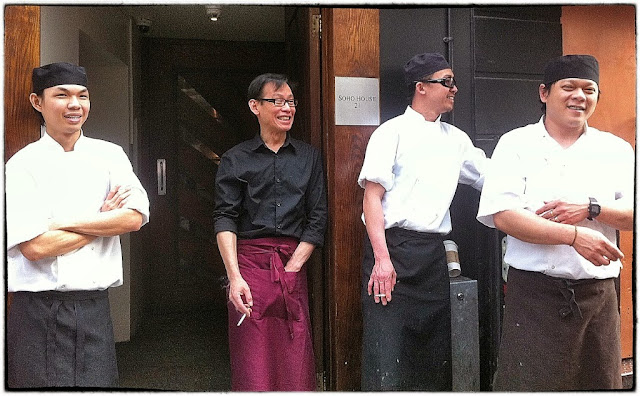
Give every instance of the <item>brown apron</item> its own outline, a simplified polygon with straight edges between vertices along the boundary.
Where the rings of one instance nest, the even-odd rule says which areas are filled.
[[[548,391],[621,389],[620,319],[614,279],[577,281],[552,277],[539,273],[510,268],[497,370],[494,382],[494,391]]]

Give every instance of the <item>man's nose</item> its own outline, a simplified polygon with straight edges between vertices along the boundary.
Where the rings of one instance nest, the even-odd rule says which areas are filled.
[[[73,95],[70,98],[68,106],[71,107],[75,108],[80,107],[80,103],[78,97]]]
[[[584,91],[585,90],[580,89],[576,89],[574,92],[574,97],[578,99],[585,100],[586,100],[586,95]]]

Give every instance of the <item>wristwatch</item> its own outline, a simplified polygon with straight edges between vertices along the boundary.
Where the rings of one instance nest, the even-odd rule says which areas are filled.
[[[592,220],[599,215],[601,211],[601,207],[600,206],[595,198],[589,197],[588,213],[588,217],[586,217],[590,220]]]

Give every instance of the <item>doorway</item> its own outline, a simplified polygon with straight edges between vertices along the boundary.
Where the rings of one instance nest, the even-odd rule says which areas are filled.
[[[288,7],[284,12],[287,40],[281,41],[238,41],[144,38],[141,45],[142,95],[143,100],[139,136],[141,179],[149,195],[153,220],[140,233],[139,256],[144,258],[146,269],[142,276],[145,308],[139,331],[128,344],[119,346],[119,353],[127,363],[121,363],[121,382],[126,388],[140,384],[147,389],[228,391],[230,382],[227,329],[225,270],[216,245],[213,222],[215,172],[221,155],[236,144],[253,137],[258,130],[258,124],[247,105],[246,90],[253,77],[266,72],[285,73],[300,83],[301,91],[293,91],[303,104],[312,90],[300,79],[308,76],[308,37],[296,34],[307,26],[308,8]],[[322,305],[314,304],[313,290],[322,290],[321,252],[315,254],[309,262],[315,269],[310,271],[311,304],[317,307],[313,314],[317,369],[322,373],[322,330]],[[319,132],[313,133],[306,115],[319,105],[306,102],[306,110],[298,112],[292,135],[311,143],[320,144]],[[154,374],[154,367],[163,363],[178,383],[170,383],[168,378]],[[152,347],[169,348],[162,356]],[[155,381],[145,383],[144,376]],[[188,351],[178,355],[178,348]],[[147,370],[139,365],[150,364]]]

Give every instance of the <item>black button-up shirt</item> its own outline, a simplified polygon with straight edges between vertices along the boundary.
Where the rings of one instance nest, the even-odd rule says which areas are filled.
[[[223,154],[216,176],[215,212],[214,210],[215,232],[228,231],[235,232],[240,239],[249,239],[267,237],[288,236],[322,247],[327,219],[327,205],[322,162],[319,150],[308,144],[287,136],[284,144],[276,154],[265,145],[260,136],[256,135],[253,139],[240,143]]]

